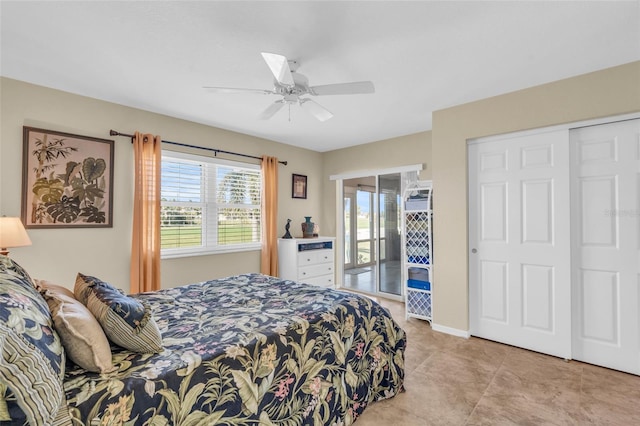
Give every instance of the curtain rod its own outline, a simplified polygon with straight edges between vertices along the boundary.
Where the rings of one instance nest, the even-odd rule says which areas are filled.
[[[217,149],[199,146],[176,142],[163,140],[160,142],[167,144],[175,145],[185,147],[211,151],[216,155],[220,153],[238,156],[260,160],[263,158],[259,157],[245,154]],[[114,130],[110,130],[110,136],[121,136],[133,138],[134,135],[122,133]],[[280,164],[286,165],[289,163],[286,161],[279,161]]]

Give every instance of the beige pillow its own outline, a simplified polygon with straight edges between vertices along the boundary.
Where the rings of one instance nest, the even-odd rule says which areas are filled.
[[[44,294],[45,290],[49,289],[53,290],[57,294],[64,294],[64,295],[75,299],[73,291],[61,285],[56,284],[46,280],[36,279],[34,280],[37,290],[42,294]]]
[[[109,342],[101,326],[91,312],[80,302],[73,297],[69,297],[65,288],[58,286],[48,286],[43,295],[49,306],[56,330],[61,338],[66,354],[74,363],[91,372],[105,373],[113,371],[112,356]]]

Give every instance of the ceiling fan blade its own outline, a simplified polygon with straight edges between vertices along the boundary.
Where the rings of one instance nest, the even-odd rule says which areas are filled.
[[[283,107],[285,103],[285,102],[281,100],[273,103],[264,110],[260,116],[261,120],[265,120],[269,119]]]
[[[277,54],[262,52],[262,56],[270,69],[275,78],[280,84],[288,86],[292,86],[295,84],[289,66],[287,58],[285,56]]]
[[[357,94],[368,94],[376,92],[373,82],[369,81],[362,81],[356,82],[334,84],[315,86],[309,88],[309,93],[313,95],[334,95]]]
[[[300,103],[301,107],[314,116],[319,120],[323,122],[333,117],[333,114],[325,108],[320,105],[314,101],[310,99],[301,99]]]
[[[261,89],[235,88],[223,87],[203,86],[203,88],[209,91],[214,93],[233,94],[247,93],[270,94],[275,94],[277,93],[271,90]]]

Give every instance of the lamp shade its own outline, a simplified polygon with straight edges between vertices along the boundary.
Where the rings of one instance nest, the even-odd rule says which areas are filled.
[[[25,246],[32,244],[30,239],[19,217],[0,217],[0,249],[5,252],[7,248]]]

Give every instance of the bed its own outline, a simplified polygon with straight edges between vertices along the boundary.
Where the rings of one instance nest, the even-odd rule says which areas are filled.
[[[162,349],[157,353],[139,353],[111,345],[113,370],[103,374],[88,371],[70,362],[61,362],[64,396],[53,424],[189,425],[201,424],[252,425],[350,425],[374,401],[390,398],[403,390],[405,334],[384,308],[369,298],[258,274],[246,274],[132,296],[150,309],[162,337]],[[9,386],[4,392],[4,402],[13,421],[26,422],[29,417],[20,417],[23,405]],[[7,283],[7,276],[14,281],[22,272],[8,274],[6,257],[4,271],[0,270],[0,285]],[[0,388],[0,420],[2,420],[2,393]]]

